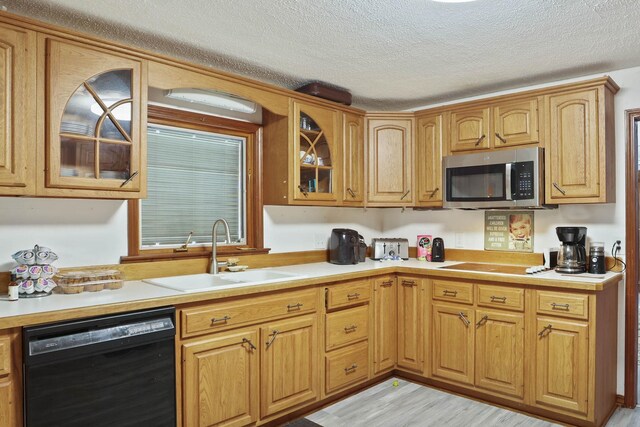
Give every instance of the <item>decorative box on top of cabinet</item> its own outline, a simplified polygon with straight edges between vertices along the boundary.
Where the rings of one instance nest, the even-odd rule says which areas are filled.
[[[263,168],[265,179],[263,184],[265,204],[286,205],[337,205],[341,195],[341,129],[342,115],[336,110],[290,99],[290,111],[288,116],[280,116],[267,111],[263,111],[265,141],[263,159]]]
[[[42,94],[45,101],[39,108],[46,113],[45,148],[39,155],[38,195],[61,197],[124,198],[138,198],[146,196],[146,84],[147,61],[110,49],[40,35],[38,41],[39,60],[44,62],[38,68],[46,72],[38,78],[47,82],[41,86],[47,90]]]

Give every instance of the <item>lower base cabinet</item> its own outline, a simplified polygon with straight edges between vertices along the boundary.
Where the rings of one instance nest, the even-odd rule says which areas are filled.
[[[472,385],[474,381],[474,311],[470,307],[458,305],[433,304],[433,335],[431,347],[432,351],[432,373],[434,377],[455,381],[459,383]]]

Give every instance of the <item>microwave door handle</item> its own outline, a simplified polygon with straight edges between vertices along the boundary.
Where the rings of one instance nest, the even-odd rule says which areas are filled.
[[[506,164],[505,165],[505,200],[511,201],[512,199],[512,194],[513,190],[512,185],[512,172],[516,164],[512,163],[508,163]]]

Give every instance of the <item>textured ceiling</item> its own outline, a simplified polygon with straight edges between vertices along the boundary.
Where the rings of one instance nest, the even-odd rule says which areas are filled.
[[[0,0],[0,4],[10,12],[32,17],[150,50],[182,58],[289,88],[295,88],[311,81],[320,81],[352,91],[355,106],[371,110],[409,109],[433,103],[495,91],[640,65],[640,2],[636,0],[481,0],[471,3],[446,4],[425,0],[268,0]]]

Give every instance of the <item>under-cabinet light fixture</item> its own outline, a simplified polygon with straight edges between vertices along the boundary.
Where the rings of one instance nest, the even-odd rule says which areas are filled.
[[[192,88],[178,88],[165,91],[165,97],[182,101],[205,105],[217,108],[251,114],[256,112],[257,106],[254,102],[232,95],[214,91]]]

